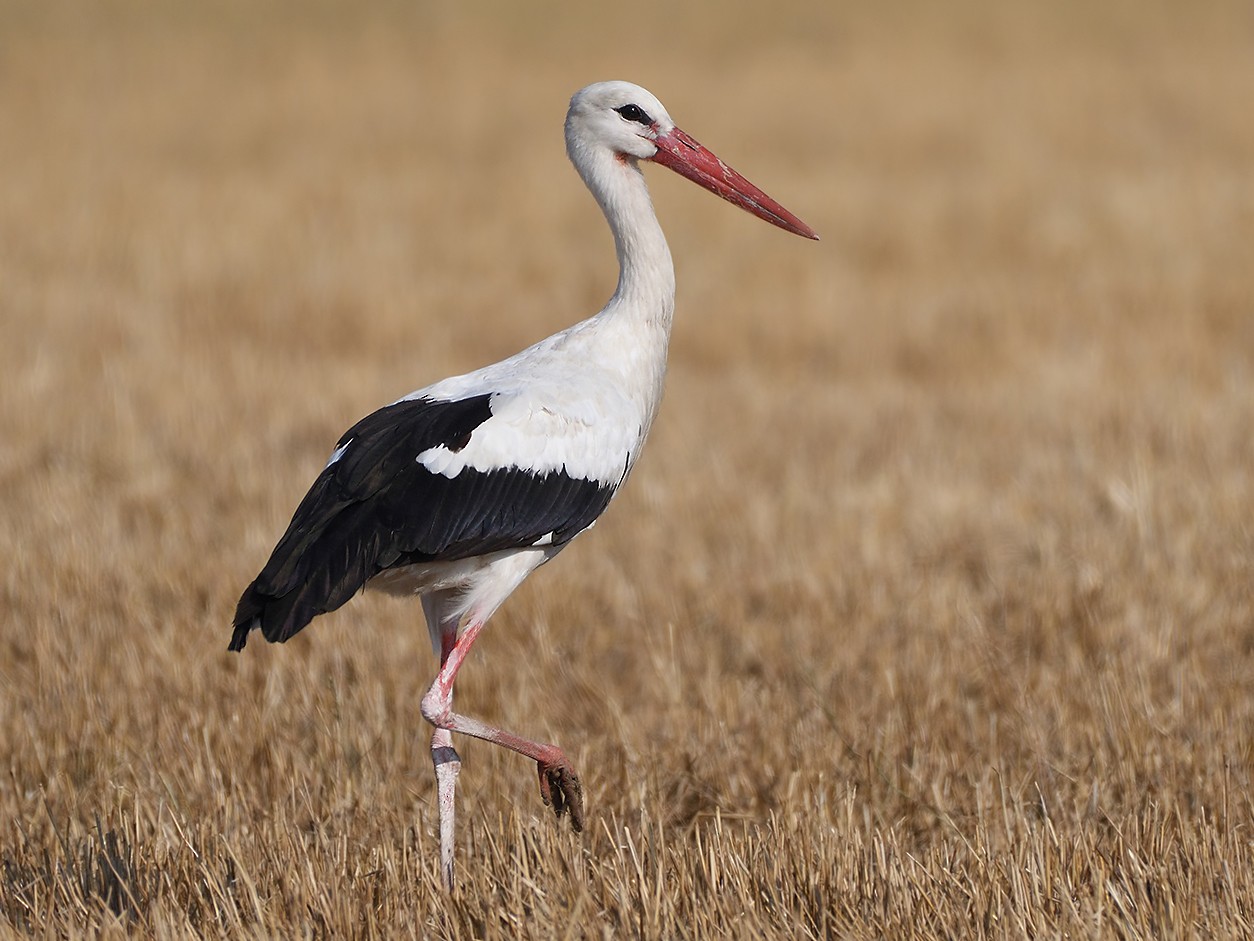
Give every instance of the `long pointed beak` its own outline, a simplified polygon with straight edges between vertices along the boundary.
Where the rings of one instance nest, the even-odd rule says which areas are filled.
[[[674,128],[654,139],[658,150],[651,160],[671,169],[715,194],[760,218],[790,232],[816,241],[820,238],[813,229],[722,161],[717,156],[679,128]]]

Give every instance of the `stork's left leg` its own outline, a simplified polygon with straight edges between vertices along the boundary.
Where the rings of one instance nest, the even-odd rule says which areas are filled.
[[[554,745],[532,741],[466,716],[451,712],[453,684],[469,650],[484,626],[484,617],[472,614],[470,621],[442,662],[441,668],[434,682],[422,700],[422,714],[437,730],[468,735],[509,748],[536,761],[542,798],[546,806],[552,806],[558,818],[569,812],[573,829],[577,832],[583,830],[584,818],[581,782],[565,754]]]

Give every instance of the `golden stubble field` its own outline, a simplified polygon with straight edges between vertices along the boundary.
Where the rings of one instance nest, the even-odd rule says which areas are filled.
[[[568,6],[15,4],[0,10],[0,936],[1149,938],[1236,937],[1254,932],[1254,435],[1254,18],[1247,4],[1077,3],[1047,5],[959,3]],[[434,669],[418,606],[367,595],[283,646],[226,653],[231,611],[341,431],[361,415],[429,381],[503,356],[599,308],[615,281],[611,239],[563,155],[560,124],[572,90],[608,76],[647,84],[684,126],[822,232],[818,245],[787,237],[657,169],[649,177],[676,259],[681,291],[666,404],[636,475],[600,525],[518,591],[486,631],[457,687],[465,710],[567,747],[587,785],[589,831],[556,828],[538,800],[531,763],[476,741],[462,744],[460,893],[439,891],[431,767],[418,701]]]

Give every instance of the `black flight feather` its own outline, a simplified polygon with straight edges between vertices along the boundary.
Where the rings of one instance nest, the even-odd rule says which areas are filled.
[[[594,522],[611,500],[615,487],[555,471],[536,473],[520,467],[502,467],[482,472],[466,466],[453,478],[433,473],[416,460],[419,453],[441,445],[457,452],[466,446],[477,429],[492,416],[489,393],[457,401],[405,400],[376,411],[350,428],[336,444],[341,455],[324,469],[306,494],[264,568],[239,599],[229,650],[243,649],[249,632],[258,626],[268,641],[286,641],[318,615],[339,608],[376,575],[387,569],[424,562],[457,560],[508,549],[525,548],[552,532],[552,544],[560,547]]]

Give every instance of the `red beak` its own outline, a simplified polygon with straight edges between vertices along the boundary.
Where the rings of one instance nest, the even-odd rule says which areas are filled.
[[[658,150],[651,160],[669,168],[726,200],[762,219],[795,234],[815,240],[820,238],[814,230],[723,162],[717,156],[678,127],[654,139]]]

